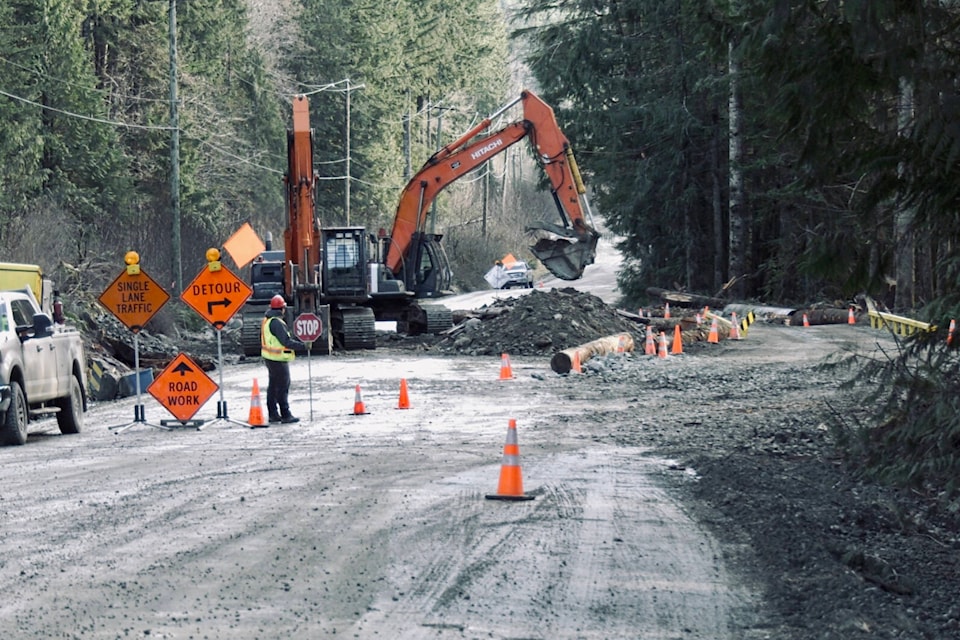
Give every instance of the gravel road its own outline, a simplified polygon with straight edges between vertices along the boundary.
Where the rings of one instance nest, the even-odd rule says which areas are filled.
[[[142,398],[147,422],[117,433],[134,415],[135,398],[93,406],[81,435],[34,434],[24,447],[0,449],[5,547],[17,550],[0,560],[6,593],[0,625],[2,637],[165,638],[776,638],[763,585],[744,564],[745,543],[716,536],[709,511],[692,496],[702,481],[684,438],[727,447],[747,428],[765,443],[767,430],[791,428],[781,439],[825,437],[821,422],[794,428],[833,391],[812,367],[822,356],[850,344],[852,334],[873,340],[867,328],[821,327],[801,335],[796,328],[754,325],[748,339],[665,359],[622,354],[591,363],[584,375],[558,376],[540,358],[512,358],[513,380],[500,380],[500,359],[418,356],[381,350],[358,355],[300,359],[293,365],[293,407],[304,422],[255,430],[215,418],[217,395],[197,415],[204,427],[164,430],[151,426],[170,416],[149,396]],[[484,499],[496,491],[509,418],[517,418],[524,487],[533,501],[505,502]],[[227,366],[222,394],[232,418],[247,418],[253,378],[266,376],[260,362]],[[351,415],[357,383],[369,415]],[[400,380],[407,381],[411,408],[398,410]]]
[[[145,407],[147,422],[120,433],[107,427],[129,421],[136,399],[93,407],[80,436],[33,435],[25,447],[2,449],[4,545],[18,551],[0,561],[7,593],[0,628],[3,637],[300,638],[322,637],[667,638],[742,638],[754,624],[755,594],[729,573],[719,543],[689,515],[675,494],[676,485],[696,480],[647,448],[596,441],[593,403],[575,399],[583,380],[556,376],[541,362],[512,361],[514,380],[499,380],[500,362],[463,358],[394,358],[380,354],[314,360],[310,386],[304,360],[294,364],[294,408],[305,420],[299,425],[254,430],[212,419],[200,429],[161,430],[149,425],[167,417],[151,397]],[[528,502],[489,501],[484,496],[496,492],[508,419],[517,418],[525,489],[536,498]],[[230,366],[223,386],[232,417],[246,414],[252,377],[264,374],[258,363]],[[352,416],[354,385],[360,383],[368,415]],[[400,378],[407,380],[411,409],[397,409]],[[215,398],[196,417],[215,414]]]
[[[215,418],[219,399],[226,403],[231,419],[246,420],[254,378],[265,384],[267,372],[259,361],[226,365],[221,389],[197,414],[203,428],[158,429],[170,416],[150,395],[141,397],[146,422],[135,422],[137,398],[94,404],[81,434],[63,437],[50,420],[21,447],[0,448],[2,532],[0,638],[250,638],[741,639],[958,638],[960,547],[956,524],[912,495],[855,480],[833,446],[833,424],[869,411],[839,389],[842,373],[817,366],[830,356],[889,345],[889,337],[863,326],[784,327],[757,323],[743,340],[699,345],[668,359],[621,353],[588,361],[583,375],[556,376],[545,357],[511,357],[513,379],[500,380],[501,358],[432,355],[430,350],[391,349],[295,361],[291,405],[303,422],[257,429]],[[497,489],[509,419],[516,418],[524,488],[535,499],[521,503],[486,500]],[[407,383],[411,408],[398,409],[400,381]],[[356,385],[369,414],[352,415]]]

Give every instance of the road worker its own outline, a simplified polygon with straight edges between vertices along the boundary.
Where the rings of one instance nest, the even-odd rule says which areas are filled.
[[[267,406],[269,423],[280,423],[289,424],[299,422],[299,419],[292,415],[289,408],[288,396],[290,385],[290,376],[289,363],[295,359],[294,349],[304,348],[303,343],[291,335],[284,320],[286,307],[286,303],[282,295],[274,295],[261,323],[261,355],[268,369],[268,385],[266,402]]]

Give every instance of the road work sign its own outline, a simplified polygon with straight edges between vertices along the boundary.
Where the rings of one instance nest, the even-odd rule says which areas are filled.
[[[189,421],[220,387],[191,359],[185,353],[180,353],[149,386],[147,391],[176,418],[182,422]]]
[[[217,271],[205,267],[181,294],[181,299],[217,329],[221,329],[241,308],[252,293],[250,287],[226,267],[221,266]]]
[[[124,270],[107,288],[99,298],[99,302],[112,313],[128,328],[135,332],[139,332],[169,299],[169,294],[142,270],[134,274]]]

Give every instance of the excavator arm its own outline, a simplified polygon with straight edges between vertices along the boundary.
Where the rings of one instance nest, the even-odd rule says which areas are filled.
[[[285,177],[287,224],[284,234],[284,246],[287,263],[284,289],[294,300],[295,310],[316,308],[319,287],[315,275],[320,253],[319,231],[314,220],[316,179],[313,166],[312,130],[309,123],[309,105],[305,96],[297,96],[293,102],[293,127],[288,132],[288,169]]]
[[[395,219],[385,264],[395,275],[400,273],[415,237],[423,233],[427,212],[438,193],[448,185],[523,139],[528,137],[540,164],[550,180],[552,193],[563,225],[541,221],[527,228],[547,231],[560,237],[555,239],[542,238],[530,249],[550,272],[563,280],[574,280],[581,276],[585,267],[594,261],[599,234],[587,221],[585,213],[592,218],[583,183],[569,143],[557,124],[552,108],[530,91],[523,91],[520,96],[485,119],[455,141],[436,152],[410,181],[402,193]],[[492,134],[477,138],[497,117],[518,103],[523,104],[523,118]]]

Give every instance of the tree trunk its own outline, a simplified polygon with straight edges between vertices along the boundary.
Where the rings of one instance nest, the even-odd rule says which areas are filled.
[[[739,81],[739,63],[734,52],[734,43],[730,42],[728,52],[729,105],[729,211],[728,278],[738,278],[732,288],[735,297],[743,299],[748,297],[748,279],[750,259],[750,228],[749,215],[744,203],[742,164],[741,109],[742,102]]]
[[[913,209],[898,201],[895,216],[894,240],[896,264],[896,286],[894,306],[898,311],[915,308],[915,240],[913,234]],[[913,115],[913,83],[905,78],[901,78],[898,105],[898,132],[900,136],[908,137]],[[904,170],[902,162],[898,168],[898,173],[902,174]]]
[[[713,268],[713,290],[718,292],[725,282],[724,274],[725,256],[723,213],[720,156],[720,117],[718,111],[714,108],[713,115],[714,132],[712,136],[710,159],[712,179],[712,189],[711,200],[713,216],[714,253]]]
[[[634,342],[632,337],[628,332],[614,335],[603,337],[587,343],[558,352],[551,359],[551,367],[557,374],[565,374],[570,372],[573,367],[575,357],[579,358],[580,365],[584,363],[594,356],[615,353],[622,349],[625,352],[632,352],[634,348]]]

